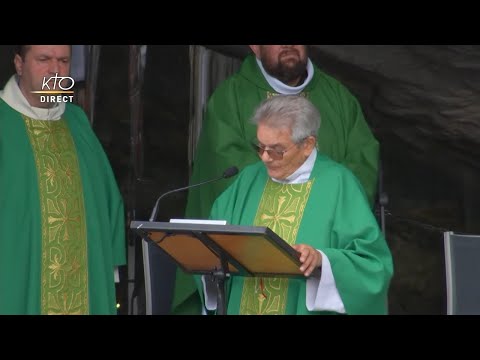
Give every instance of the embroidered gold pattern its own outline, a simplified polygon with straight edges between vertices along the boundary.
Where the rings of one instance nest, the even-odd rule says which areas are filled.
[[[82,187],[78,161],[74,143],[64,120],[52,121],[34,120],[24,116],[25,123],[32,147],[38,174],[41,212],[42,236],[41,291],[41,314],[88,314],[88,278],[87,255],[86,224]]]
[[[306,204],[313,184],[313,180],[300,184],[280,184],[269,180],[266,186],[260,202],[254,222],[255,226],[266,226],[270,228],[291,245],[295,244],[297,235],[301,222]],[[288,278],[260,278],[251,277],[245,278],[240,305],[240,314],[254,314],[258,315],[262,314],[271,315],[285,313],[287,299],[288,283]]]
[[[280,95],[279,93],[275,93],[273,92],[267,91],[267,99],[268,99],[274,96]],[[302,96],[308,99],[309,97],[309,93],[305,91],[300,93],[297,95]]]

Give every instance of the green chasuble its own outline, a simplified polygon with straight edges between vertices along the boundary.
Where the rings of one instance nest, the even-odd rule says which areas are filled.
[[[240,169],[259,160],[258,155],[253,151],[251,143],[256,137],[256,127],[249,121],[255,109],[265,98],[276,95],[274,90],[265,79],[255,60],[255,56],[250,55],[244,61],[239,71],[220,85],[209,99],[193,166],[193,171],[190,183],[192,184],[220,176],[226,168],[234,165]],[[379,146],[364,118],[360,105],[345,86],[314,66],[314,76],[302,93],[318,108],[321,116],[321,124],[318,136],[319,152],[348,167],[362,183],[372,206],[376,194]],[[203,185],[190,190],[187,201],[186,218],[208,218],[214,201],[233,180],[232,178]],[[198,297],[188,299],[195,292],[193,278],[180,271],[177,274],[177,281],[173,306],[175,313],[198,313],[200,306]]]
[[[387,296],[389,285],[393,272],[393,265],[390,251],[358,181],[348,169],[324,156],[319,153],[308,183],[290,185],[273,183],[270,179],[263,163],[259,162],[246,168],[235,181],[217,200],[212,209],[211,218],[227,220],[229,224],[240,225],[256,225],[267,226],[283,237],[289,244],[307,244],[324,252],[329,259],[338,291],[348,314],[387,314]],[[284,279],[254,278],[233,276],[230,281],[227,309],[227,314],[314,314],[331,313],[328,311],[309,312],[306,307],[306,279]]]
[[[62,119],[55,121],[34,120],[19,113],[0,99],[0,206],[1,212],[0,223],[0,314],[116,314],[116,296],[114,280],[114,267],[126,263],[123,202],[108,160],[83,111],[75,105],[67,104]]]

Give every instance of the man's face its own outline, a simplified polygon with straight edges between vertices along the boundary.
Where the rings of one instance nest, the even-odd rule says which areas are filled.
[[[251,48],[254,52],[257,58],[260,59],[265,70],[268,74],[278,79],[284,83],[291,86],[296,86],[299,80],[306,71],[307,62],[308,60],[307,47],[304,45],[251,45]]]
[[[69,76],[71,60],[71,45],[31,45],[27,51],[23,59],[17,54],[14,59],[16,71],[19,76],[19,87],[31,106],[40,107],[47,107],[52,105],[49,103],[40,103],[40,94],[32,94],[31,91],[37,91],[42,90],[43,79],[46,77],[47,79],[56,74],[60,77]]]
[[[288,127],[276,128],[270,127],[260,122],[257,128],[257,138],[260,147],[281,152],[288,150],[283,153],[283,158],[275,160],[265,151],[261,154],[259,154],[267,169],[269,176],[280,180],[285,179],[296,171],[305,161],[313,149],[308,142],[303,142],[299,144],[295,144],[291,139],[291,131]]]

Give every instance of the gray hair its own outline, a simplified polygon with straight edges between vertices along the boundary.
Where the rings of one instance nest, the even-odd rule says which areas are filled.
[[[317,136],[321,120],[319,112],[311,102],[303,96],[299,95],[277,95],[263,101],[256,109],[251,121],[254,124],[258,126],[261,123],[270,127],[276,128],[289,127],[292,133],[291,138],[294,143],[298,143],[309,136]]]

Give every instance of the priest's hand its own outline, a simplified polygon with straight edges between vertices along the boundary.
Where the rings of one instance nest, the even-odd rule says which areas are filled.
[[[316,268],[320,267],[322,263],[322,257],[320,252],[312,247],[308,245],[302,244],[296,245],[292,247],[300,253],[300,257],[299,259],[302,264],[300,268],[304,275],[308,277],[312,272]]]

